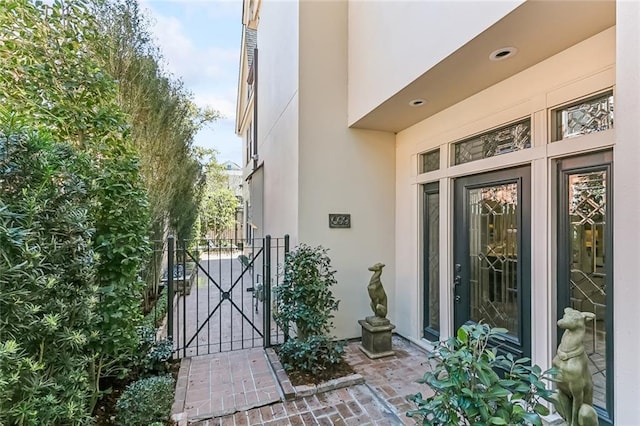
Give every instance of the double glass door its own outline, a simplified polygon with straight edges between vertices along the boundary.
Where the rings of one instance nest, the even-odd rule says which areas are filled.
[[[530,166],[515,168],[461,178],[455,181],[454,232],[454,320],[456,329],[466,323],[482,322],[491,326],[508,329],[504,349],[518,357],[530,356],[530,214]]]

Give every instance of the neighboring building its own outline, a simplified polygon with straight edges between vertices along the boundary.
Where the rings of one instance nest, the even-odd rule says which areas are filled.
[[[236,131],[244,139],[247,215],[258,236],[290,234],[293,243],[328,246],[339,283],[334,293],[342,301],[335,321],[337,337],[360,336],[357,320],[371,314],[366,289],[370,274],[366,268],[379,261],[387,264],[382,277],[389,299],[390,318],[400,334],[425,347],[452,334],[464,322],[482,320],[508,329],[508,350],[549,367],[559,339],[556,323],[566,306],[597,313],[587,340],[601,424],[640,425],[640,341],[634,329],[640,322],[640,287],[636,268],[640,258],[640,1],[508,1],[494,2],[274,1],[244,0],[244,24]],[[329,214],[350,214],[351,228],[329,228]]]
[[[241,203],[243,195],[243,171],[241,167],[236,163],[231,161],[227,161],[221,164],[222,168],[222,172],[227,178],[227,189],[230,189],[238,198]]]

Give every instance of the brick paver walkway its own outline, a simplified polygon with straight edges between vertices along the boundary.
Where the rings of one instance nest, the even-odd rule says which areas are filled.
[[[275,378],[264,373],[264,368],[270,369],[262,350],[257,349],[193,358],[189,375],[179,379],[174,413],[178,412],[180,391],[185,395],[184,402],[190,424],[204,426],[221,425],[413,425],[415,421],[404,414],[415,406],[406,397],[421,391],[424,395],[430,394],[427,387],[416,382],[430,366],[424,351],[400,337],[394,335],[393,342],[394,356],[371,360],[358,349],[359,342],[350,342],[346,349],[346,359],[356,372],[364,377],[365,383],[301,398],[293,401],[281,401]],[[183,383],[187,384],[183,391],[179,386]],[[257,400],[252,395],[262,395]],[[249,392],[250,397],[245,396],[243,392]],[[237,377],[241,384],[235,383]],[[250,380],[248,372],[252,373]]]
[[[218,417],[239,411],[267,405],[280,400],[280,395],[277,389],[277,384],[269,366],[262,348],[257,348],[240,351],[221,353],[182,360],[176,390],[176,398],[172,412],[177,413],[185,412],[189,420],[201,418],[205,419]]]

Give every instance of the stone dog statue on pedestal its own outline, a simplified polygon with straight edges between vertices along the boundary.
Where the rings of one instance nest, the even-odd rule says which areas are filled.
[[[386,318],[387,312],[387,296],[382,285],[380,278],[384,264],[380,263],[376,263],[376,264],[368,268],[368,270],[374,272],[373,276],[371,278],[367,288],[369,296],[372,300],[370,305],[376,317],[381,318]]]
[[[557,381],[558,391],[554,393],[553,398],[556,409],[566,422],[567,426],[598,426],[598,416],[592,405],[593,401],[593,382],[591,373],[588,367],[588,360],[584,349],[583,340],[586,322],[595,318],[595,314],[588,312],[582,312],[566,307],[563,318],[556,322],[560,328],[565,330],[562,336],[556,355],[553,360],[553,366],[558,370]]]

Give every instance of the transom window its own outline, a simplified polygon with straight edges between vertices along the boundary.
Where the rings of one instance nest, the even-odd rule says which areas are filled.
[[[425,173],[433,171],[439,170],[440,166],[440,148],[427,152],[420,155],[420,173]]]
[[[491,157],[508,153],[529,148],[531,147],[531,120],[528,116],[526,119],[501,127],[467,139],[454,144],[454,165],[456,165]]]
[[[608,130],[613,128],[614,118],[614,101],[612,92],[597,95],[555,110],[552,112],[553,130],[553,141],[557,141],[596,132]]]

